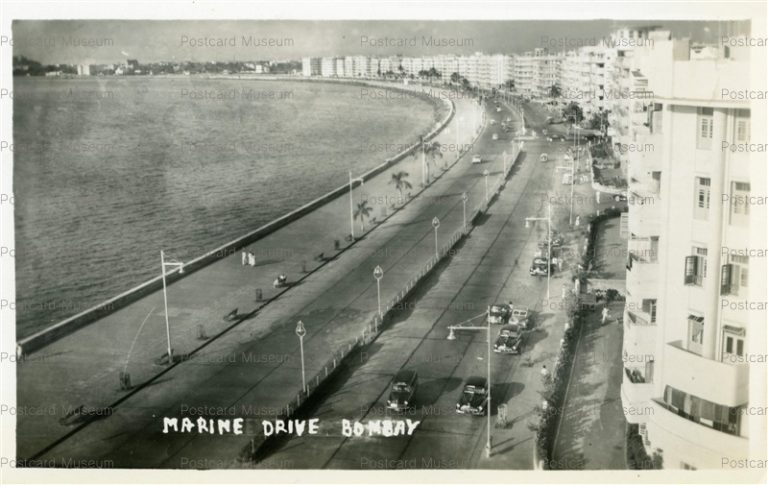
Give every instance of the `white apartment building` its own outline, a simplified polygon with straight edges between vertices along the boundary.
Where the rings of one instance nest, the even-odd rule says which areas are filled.
[[[513,70],[516,90],[525,96],[534,97],[547,97],[553,85],[560,85],[562,64],[565,58],[565,54],[557,53],[550,53],[546,48],[538,48],[515,58]]]
[[[316,57],[303,57],[302,60],[302,75],[305,77],[316,76],[321,74],[321,59]]]
[[[648,453],[661,455],[664,469],[729,469],[724,463],[745,459],[765,459],[765,365],[749,365],[757,357],[766,355],[765,311],[749,310],[751,303],[766,302],[765,288],[759,288],[761,260],[750,257],[750,240],[765,248],[765,235],[752,232],[764,226],[754,217],[749,195],[765,195],[765,181],[749,177],[764,160],[764,155],[731,150],[750,142],[750,103],[720,96],[721,89],[744,90],[749,88],[749,63],[744,51],[731,51],[728,58],[692,58],[688,40],[672,40],[665,34],[658,34],[653,45],[635,49],[631,65],[621,67],[631,73],[630,80],[645,79],[654,97],[643,101],[644,111],[636,113],[643,123],[629,122],[629,141],[636,150],[629,151],[630,235],[627,268],[627,299],[624,320],[622,403],[627,421],[638,424]],[[764,436],[750,436],[750,425]]]
[[[338,61],[340,59],[333,57],[323,57],[321,60],[321,71],[320,75],[324,77],[338,77],[339,75],[337,71]]]

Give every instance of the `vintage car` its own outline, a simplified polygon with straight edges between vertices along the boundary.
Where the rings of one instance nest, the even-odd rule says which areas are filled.
[[[539,158],[541,162],[547,162],[549,158],[547,153],[542,153]]]
[[[492,136],[492,140],[496,141],[497,140],[499,139],[499,135],[496,133],[495,132]]]
[[[456,412],[460,414],[469,414],[479,416],[483,415],[487,412],[488,394],[488,386],[487,379],[483,377],[470,377],[466,381],[459,400],[456,405]]]
[[[547,258],[539,257],[535,257],[532,262],[531,266],[529,269],[529,274],[532,276],[547,276]],[[550,274],[554,274],[554,264],[550,264]]]
[[[391,389],[387,402],[387,408],[399,411],[406,410],[412,404],[413,396],[415,392],[417,383],[417,373],[412,370],[400,370],[392,380]]]
[[[523,330],[529,330],[533,327],[533,322],[528,307],[520,306],[515,306],[512,310],[510,318],[511,323],[520,325]]]
[[[505,304],[494,304],[490,306],[488,316],[488,323],[495,324],[499,324],[503,325],[509,322],[511,314],[513,310],[513,306],[510,304]]]
[[[482,157],[479,155],[474,155],[471,160],[472,165],[473,164],[477,164],[482,163]]]
[[[525,333],[523,325],[519,324],[510,324],[501,329],[493,349],[495,353],[514,354],[520,354],[524,346]]]

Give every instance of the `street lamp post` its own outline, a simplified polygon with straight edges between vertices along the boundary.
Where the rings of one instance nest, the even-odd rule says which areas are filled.
[[[502,152],[503,171],[503,177],[506,177],[507,171],[507,158],[508,154],[507,154],[506,150]]]
[[[305,370],[304,352],[303,345],[303,339],[306,334],[306,330],[302,321],[299,320],[296,327],[295,331],[297,336],[299,337],[300,347],[301,372],[302,378],[302,390],[306,393],[307,391]]]
[[[530,227],[530,222],[535,221],[547,221],[547,243],[548,247],[547,260],[547,300],[551,299],[550,298],[550,290],[551,268],[552,263],[551,260],[551,204],[548,200],[547,208],[548,206],[547,214],[547,218],[535,217],[527,217],[525,220],[525,226],[526,228]]]
[[[569,216],[569,225],[572,226],[573,224],[573,201],[574,195],[575,173],[575,158],[571,157],[570,158],[571,163],[570,167],[564,166],[556,166],[555,169],[556,171],[561,170],[569,170],[571,174],[571,180]]]
[[[354,182],[359,181],[361,186],[364,184],[364,180],[361,176],[353,179],[351,170],[349,172],[349,191],[350,213],[350,228],[352,240],[356,239],[355,238],[354,229],[354,211],[353,190],[353,186]]]
[[[434,228],[435,250],[435,257],[439,259],[438,240],[438,228],[440,224],[438,217],[434,217],[432,221],[432,227]]]
[[[382,317],[381,304],[381,300],[380,281],[384,275],[382,267],[378,265],[374,268],[373,275],[376,280],[377,284],[377,289],[378,311],[378,316],[380,320]]]
[[[183,274],[183,263],[174,261],[165,261],[164,252],[163,250],[160,251],[161,258],[162,278],[163,284],[164,312],[166,328],[167,343],[168,365],[172,364],[173,360],[170,329],[168,313],[167,295],[166,272],[166,266],[178,267],[179,274]]]
[[[466,204],[469,198],[466,192],[462,193],[463,213],[463,217],[464,227],[466,231],[467,224],[466,205]]]
[[[485,198],[486,204],[487,204],[489,200],[488,185],[488,180],[489,172],[486,168],[482,173],[485,179]]]
[[[491,331],[490,322],[486,319],[488,323],[486,326],[464,326],[458,325],[452,326],[448,326],[449,331],[448,340],[455,340],[454,330],[462,330],[485,331],[487,332],[487,378],[488,388],[487,421],[487,437],[485,449],[486,451],[486,457],[490,457],[492,448],[491,425],[491,416],[492,404],[491,389],[492,385],[491,372]]]

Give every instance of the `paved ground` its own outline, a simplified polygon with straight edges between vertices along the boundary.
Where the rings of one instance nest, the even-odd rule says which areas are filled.
[[[591,470],[626,469],[624,448],[625,444],[624,432],[626,424],[620,398],[620,388],[623,376],[622,348],[623,330],[623,301],[608,303],[609,317],[606,324],[602,323],[600,307],[586,317],[578,344],[572,376],[555,446],[552,465],[554,469],[587,469]],[[601,225],[596,245],[596,258],[604,268],[603,272],[612,274],[621,269],[626,258],[616,248],[626,246],[626,241],[619,237],[618,218],[612,218]]]
[[[267,417],[277,415],[300,387],[299,345],[293,329],[300,318],[309,331],[304,340],[307,374],[313,375],[340,344],[359,334],[376,309],[376,287],[371,272],[376,263],[383,267],[382,300],[390,299],[434,252],[432,217],[440,217],[439,239],[444,242],[463,224],[460,194],[468,191],[470,210],[484,197],[483,169],[490,169],[492,181],[501,172],[500,152],[509,149],[508,139],[492,142],[487,132],[474,148],[491,160],[479,166],[461,162],[421,195],[342,255],[280,297],[278,305],[270,305],[241,323],[116,407],[110,417],[94,421],[42,455],[44,459],[58,460],[87,458],[108,462],[113,466],[150,467],[183,467],[200,458],[216,468],[228,463],[247,442],[242,436],[161,435],[161,417],[200,416],[217,417],[204,406],[236,409],[241,417]],[[65,379],[73,370],[43,379],[46,364],[56,374],[58,350],[47,348],[49,358],[38,361],[37,374],[28,374],[39,382],[34,389],[47,389],[47,393],[25,393],[24,398],[37,405],[54,395],[64,403],[98,403],[99,392],[116,392],[116,369],[99,367],[110,360],[112,340],[105,339],[90,348],[104,347],[103,359],[95,365],[82,357],[80,373],[89,379],[73,382]],[[228,285],[230,293],[225,293],[213,315],[221,315],[234,306],[246,307],[252,288],[242,289],[227,279],[252,269],[240,267],[239,255],[221,262],[230,266],[217,280],[202,280],[193,286],[197,273],[178,282],[171,290],[172,311],[179,314],[195,307],[207,308],[217,285]],[[70,430],[59,424],[55,417],[25,420],[24,453],[31,453]],[[146,351],[142,360],[148,367],[158,350]],[[297,235],[276,241],[284,245],[301,238]],[[78,341],[71,338],[67,352],[72,352]],[[328,229],[317,223],[318,234]],[[29,370],[31,361],[20,368]]]
[[[456,255],[422,285],[424,289],[407,302],[405,310],[371,347],[360,353],[352,366],[332,381],[330,389],[306,416],[321,418],[326,425],[322,436],[296,437],[276,443],[258,467],[373,469],[428,468],[476,468],[531,469],[535,434],[528,426],[541,399],[540,365],[553,366],[566,321],[560,304],[563,285],[570,285],[568,266],[551,280],[551,299],[546,299],[546,279],[532,278],[526,272],[538,242],[547,235],[544,222],[526,230],[524,217],[545,215],[547,199],[553,202],[553,225],[566,233],[570,205],[560,203],[570,195],[570,187],[553,183],[554,166],[561,163],[567,143],[549,144],[540,139],[526,142],[527,155],[482,223],[478,225]],[[479,315],[492,302],[509,301],[535,309],[537,325],[522,356],[492,354],[492,400],[507,405],[507,426],[497,426],[498,406],[492,405],[492,457],[485,456],[487,418],[455,415],[455,405],[466,377],[486,374],[487,338],[484,332],[457,332],[457,340],[448,341],[446,327]],[[384,417],[418,419],[421,423],[414,436],[399,438],[346,438],[335,432],[341,419],[375,420]],[[411,410],[397,415],[385,409],[391,378],[402,367],[418,371],[420,383]],[[545,149],[556,160],[542,164],[537,157]],[[587,207],[576,203],[573,210],[583,215]],[[571,237],[569,246],[578,246],[578,238]],[[590,191],[589,185],[583,183],[577,190]],[[492,328],[494,342],[499,328]]]

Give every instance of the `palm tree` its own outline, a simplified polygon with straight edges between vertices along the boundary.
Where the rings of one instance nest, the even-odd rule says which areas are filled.
[[[425,142],[422,136],[421,142],[422,148],[420,151],[416,150],[412,152],[412,157],[417,157],[419,153],[421,153],[423,166],[422,165],[424,184],[429,183],[429,162],[430,160],[434,165],[435,157],[436,156],[442,157],[441,147],[440,143],[436,141],[432,142]],[[426,159],[429,157],[429,161]]]
[[[405,179],[409,176],[409,173],[404,171],[399,171],[392,174],[389,183],[390,184],[394,185],[399,194],[401,199],[403,199],[403,189],[412,189],[412,184]]]
[[[369,218],[373,208],[369,206],[367,200],[363,200],[358,203],[354,213],[354,219],[360,219],[361,228],[361,232],[364,231],[364,224],[365,218]]]

